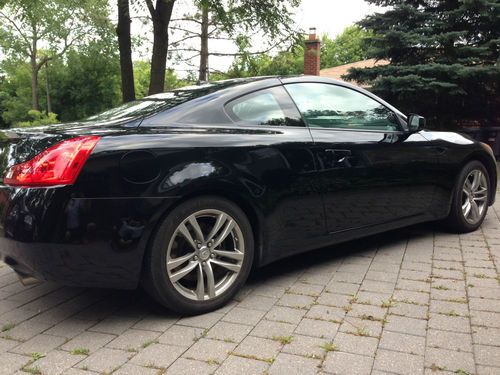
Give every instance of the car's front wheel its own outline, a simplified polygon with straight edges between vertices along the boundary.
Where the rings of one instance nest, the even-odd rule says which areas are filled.
[[[452,203],[450,213],[445,222],[450,229],[457,232],[462,233],[470,232],[476,230],[482,223],[486,215],[490,198],[490,184],[488,172],[482,163],[478,161],[470,161],[462,170],[457,180],[452,199]]]
[[[244,212],[231,201],[218,197],[207,196],[193,199],[183,203],[174,209],[159,226],[145,262],[145,288],[160,303],[168,308],[184,314],[200,314],[221,307],[231,299],[247,279],[253,261],[254,247],[252,228]]]

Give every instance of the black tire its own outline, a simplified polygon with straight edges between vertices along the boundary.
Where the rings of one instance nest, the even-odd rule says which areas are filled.
[[[445,226],[451,231],[457,233],[468,233],[477,230],[481,225],[487,213],[489,200],[491,196],[489,175],[487,170],[480,161],[474,160],[465,165],[460,174],[456,182],[452,197],[450,213],[444,221]],[[473,170],[478,170],[482,172],[486,178],[488,188],[486,202],[484,209],[480,216],[479,220],[475,223],[471,223],[467,221],[462,210],[462,192],[465,180]]]
[[[155,300],[168,309],[183,314],[192,315],[205,313],[221,307],[231,300],[245,282],[252,267],[254,252],[254,242],[252,228],[248,219],[242,210],[232,202],[223,198],[215,196],[204,196],[191,199],[181,204],[172,210],[160,224],[153,239],[151,246],[146,255],[144,266],[143,285],[145,289]],[[244,255],[240,270],[232,284],[222,293],[210,299],[202,301],[189,299],[180,293],[174,286],[168,275],[166,262],[167,258],[167,249],[172,237],[179,225],[191,215],[202,210],[219,210],[231,216],[237,224],[242,233],[245,246]]]

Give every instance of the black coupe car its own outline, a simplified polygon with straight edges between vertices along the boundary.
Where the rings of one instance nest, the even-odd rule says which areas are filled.
[[[70,285],[94,287],[136,288],[140,282],[158,302],[181,313],[196,314],[216,309],[232,298],[247,278],[252,266],[260,266],[289,255],[425,221],[442,221],[458,233],[478,229],[495,197],[497,180],[495,159],[489,146],[456,133],[423,131],[424,118],[414,115],[407,116],[373,94],[348,84],[317,77],[304,76],[283,78],[271,77],[224,81],[184,88],[134,101],[81,122],[37,128],[4,130],[0,135],[0,257],[25,280],[51,280]]]

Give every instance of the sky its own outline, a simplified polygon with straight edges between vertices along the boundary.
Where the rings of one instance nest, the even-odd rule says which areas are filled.
[[[310,27],[316,27],[318,35],[328,34],[330,38],[333,38],[341,33],[347,27],[362,19],[367,15],[378,11],[382,11],[382,8],[369,4],[363,0],[303,0],[298,9],[294,10],[294,19],[298,28],[308,33]],[[233,61],[233,57],[219,57],[211,56],[209,63],[210,68],[219,71],[226,71]],[[210,41],[209,50],[217,52],[236,52],[236,48],[232,42],[224,41]],[[188,71],[195,69],[186,61],[179,61],[176,63],[169,61],[167,67],[175,69],[178,75],[182,77],[186,75]],[[191,0],[177,0],[173,18],[179,17],[190,10]],[[150,43],[146,42],[134,52],[134,59],[150,59]],[[136,36],[147,35],[152,35],[147,31],[150,26],[142,26],[139,21],[133,21],[132,27],[132,31]],[[190,63],[196,65],[198,62],[198,58],[193,58]],[[255,48],[259,49],[259,40],[254,41]],[[171,40],[179,39],[180,35],[174,35]],[[198,42],[193,40],[194,43]]]
[[[347,27],[360,20],[367,15],[381,10],[383,8],[369,4],[365,1],[361,0],[302,0],[302,4],[296,12],[295,19],[297,24],[306,31],[311,27],[316,27],[319,35],[326,33],[332,38],[339,34]]]

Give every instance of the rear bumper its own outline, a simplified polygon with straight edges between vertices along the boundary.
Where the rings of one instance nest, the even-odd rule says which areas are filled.
[[[18,242],[14,240],[2,238],[0,242],[0,258],[8,265],[21,277],[32,277],[38,280],[45,280],[57,282],[65,285],[85,287],[97,287],[127,289],[131,289],[137,286],[140,276],[140,267],[142,260],[142,253],[137,252],[127,252],[118,257],[107,243],[95,244],[79,244],[33,243]]]
[[[49,280],[72,286],[117,288],[128,289],[135,288],[140,280],[143,256],[151,233],[159,217],[159,213],[164,211],[173,200],[168,198],[143,198],[95,199],[79,197],[73,193],[71,186],[39,189],[29,189],[0,187],[0,259],[20,274],[42,280]]]

